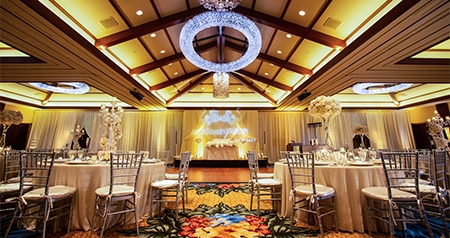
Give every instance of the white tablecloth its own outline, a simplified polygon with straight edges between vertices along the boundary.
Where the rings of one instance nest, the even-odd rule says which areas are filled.
[[[72,222],[71,227],[72,230],[84,230],[88,232],[93,216],[95,197],[95,189],[109,184],[110,180],[110,169],[109,164],[79,165],[72,165],[61,163],[55,163],[52,172],[50,185],[65,185],[77,188],[77,192],[75,197]],[[141,217],[149,215],[151,200],[151,182],[157,180],[164,179],[165,171],[164,163],[160,162],[158,163],[143,163],[141,168],[140,175],[138,180],[137,189],[141,196],[138,203],[138,212]],[[113,220],[110,225],[114,224]]]
[[[203,156],[205,160],[238,160],[239,158],[239,147],[237,146],[225,146],[221,147],[210,146],[206,147],[205,146],[204,156]]]
[[[385,186],[385,181],[384,172],[382,166],[340,166],[336,167],[324,166],[316,166],[316,182],[322,184],[335,188],[336,209],[337,211],[338,225],[339,229],[352,232],[355,231],[363,233],[364,229],[368,227],[367,210],[367,206],[364,195],[360,192],[363,187],[378,186]],[[281,211],[281,215],[286,216],[292,216],[292,203],[289,199],[289,195],[292,185],[288,165],[284,163],[276,162],[274,168],[274,178],[281,180],[283,185],[283,194]],[[326,221],[328,227],[332,226],[331,219]],[[305,220],[305,218],[300,219]]]

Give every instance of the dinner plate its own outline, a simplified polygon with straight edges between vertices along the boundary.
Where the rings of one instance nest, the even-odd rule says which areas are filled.
[[[72,161],[67,161],[64,163],[69,164],[76,164],[80,165],[91,164],[91,161],[80,161],[70,160]]]
[[[350,165],[353,166],[373,166],[374,164],[370,162],[362,161],[359,161],[355,162],[351,162]]]

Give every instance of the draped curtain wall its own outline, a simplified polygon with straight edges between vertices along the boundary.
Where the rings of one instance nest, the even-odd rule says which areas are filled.
[[[136,111],[124,112],[122,128],[123,136],[118,142],[118,150],[150,151],[150,156],[156,156],[157,150],[169,150],[171,156],[176,155],[183,151],[191,151],[191,155],[196,155],[207,143],[215,138],[220,138],[238,141],[241,155],[250,150],[264,153],[272,164],[279,159],[279,151],[286,150],[286,146],[290,141],[300,142],[306,145],[314,138],[313,129],[308,128],[307,124],[321,121],[310,116],[308,112],[277,112],[226,110],[175,110],[173,111],[143,112]],[[330,121],[330,136],[334,149],[347,146],[351,148],[354,128],[362,125],[368,127],[372,148],[385,149],[406,149],[415,148],[410,120],[406,111],[377,111],[357,112],[345,111]],[[91,139],[89,151],[96,151],[100,148],[99,142],[104,132],[103,120],[99,115],[98,111],[66,111],[44,110],[35,112],[27,148],[35,141],[38,148],[69,148],[72,141],[73,131],[77,125],[85,128]],[[322,126],[316,129],[318,142],[323,143],[324,133]],[[226,121],[230,116],[232,121]],[[225,132],[219,135],[214,133]],[[211,127],[215,123],[217,127]]]

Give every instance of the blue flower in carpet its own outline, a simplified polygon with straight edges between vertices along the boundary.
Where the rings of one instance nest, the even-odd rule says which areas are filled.
[[[244,221],[247,219],[244,217],[239,215],[221,214],[216,214],[210,217],[213,219],[215,219],[211,221],[211,226],[215,227],[220,225],[227,226],[233,223],[239,223],[240,221]]]

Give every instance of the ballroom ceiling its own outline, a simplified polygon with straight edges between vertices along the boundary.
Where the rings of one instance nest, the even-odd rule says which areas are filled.
[[[117,97],[123,106],[145,110],[159,110],[183,108],[251,108],[289,111],[305,109],[310,101],[321,94],[340,99],[343,108],[401,108],[450,100],[450,36],[449,23],[450,5],[448,1],[390,0],[359,1],[355,0],[276,0],[244,0],[232,11],[253,20],[260,31],[262,42],[259,54],[248,66],[230,73],[229,99],[213,99],[213,73],[198,67],[187,60],[180,48],[180,32],[188,20],[208,10],[199,4],[197,0],[76,0],[30,0],[26,1],[2,0],[0,16],[0,77],[0,100],[43,108],[81,108],[98,107]],[[193,47],[203,59],[213,62],[230,62],[240,59],[250,45],[242,32],[228,27],[211,27],[199,32],[194,38]],[[386,88],[401,83],[412,83],[410,88],[390,94],[361,95],[353,92],[352,86],[358,83],[383,83]],[[52,86],[69,87],[63,82],[83,82],[91,86],[87,94],[63,94],[35,88],[28,82],[41,82]],[[312,93],[300,101],[299,96],[306,92]]]

